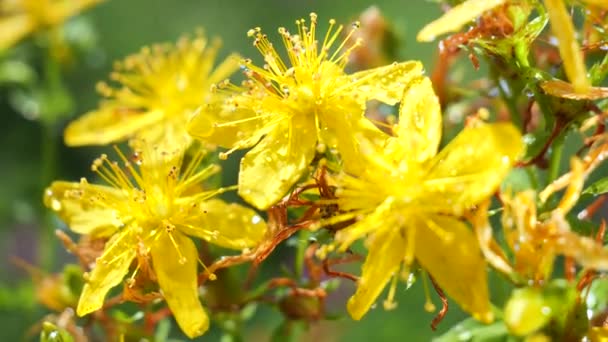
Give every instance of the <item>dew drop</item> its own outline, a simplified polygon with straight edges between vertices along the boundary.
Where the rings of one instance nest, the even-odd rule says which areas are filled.
[[[178,261],[178,263],[182,265],[186,263],[187,261],[187,260],[185,257],[181,257]]]
[[[251,223],[255,225],[256,224],[260,223],[261,221],[261,217],[257,215],[254,215],[251,220]]]
[[[52,199],[51,200],[51,209],[55,211],[60,211],[62,208],[61,202],[58,200],[54,198]]]

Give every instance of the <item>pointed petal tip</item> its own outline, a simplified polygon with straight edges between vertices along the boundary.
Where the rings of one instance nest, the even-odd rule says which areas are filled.
[[[98,310],[103,306],[102,303],[93,303],[90,301],[85,300],[81,295],[80,299],[77,306],[76,312],[78,317],[82,317],[87,315]]]
[[[493,322],[495,318],[494,314],[489,308],[485,310],[478,312],[473,312],[472,315],[475,319],[485,324],[489,324]]]
[[[200,316],[198,321],[192,323],[188,326],[183,326],[181,327],[185,335],[192,339],[202,335],[206,333],[209,328],[209,321],[207,315],[202,315],[204,316]]]
[[[360,321],[365,314],[366,314],[369,309],[361,305],[361,304],[357,299],[356,295],[354,295],[348,300],[347,305],[347,310],[353,320]]]

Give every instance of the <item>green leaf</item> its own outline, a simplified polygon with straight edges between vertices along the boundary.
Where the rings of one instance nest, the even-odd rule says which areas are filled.
[[[498,321],[490,325],[486,325],[472,318],[468,318],[454,326],[440,337],[434,339],[433,342],[480,341],[504,341],[508,340],[508,330],[503,321]]]
[[[595,196],[603,194],[608,192],[608,177],[605,177],[597,181],[588,187],[583,191],[583,194],[590,194]]]

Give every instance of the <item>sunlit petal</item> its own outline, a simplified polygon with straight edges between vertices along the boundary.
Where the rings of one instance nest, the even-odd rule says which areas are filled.
[[[435,94],[430,79],[426,78],[419,78],[411,82],[407,87],[402,99],[399,114],[399,122],[396,131],[402,150],[400,156],[394,156],[398,159],[405,158],[411,159],[416,163],[424,163],[435,155],[441,139],[442,123],[442,118],[439,100]]]
[[[430,167],[423,184],[425,189],[419,200],[429,206],[458,213],[462,210],[478,203],[492,194],[498,187],[517,159],[522,154],[524,146],[521,135],[511,123],[498,123],[496,124],[486,124],[476,127],[465,129],[438,154],[430,163]]]
[[[196,212],[188,215],[180,224],[180,230],[185,234],[198,237],[214,244],[228,248],[240,250],[250,247],[253,247],[260,243],[266,232],[266,225],[264,220],[253,210],[234,203],[229,204],[217,199],[212,199],[199,204]]]
[[[450,296],[466,311],[470,312],[475,318],[484,322],[489,322],[493,320],[493,315],[490,307],[486,269],[486,265],[474,234],[465,224],[451,217],[434,215],[421,218],[415,222],[421,225],[416,230],[415,238],[416,244],[415,257],[445,291]]]
[[[392,217],[392,215],[390,215],[392,202],[391,200],[387,200],[379,206],[374,212],[366,216],[357,222],[345,228],[338,231],[335,236],[335,240],[339,243],[341,251],[347,248],[355,241],[374,231],[391,224],[386,221]]]
[[[402,91],[407,84],[412,80],[422,75],[423,70],[421,62],[415,61],[406,61],[408,62],[395,63],[385,66],[362,71],[346,76],[344,81],[350,88],[352,87],[355,96],[359,103],[363,104],[367,101],[372,100],[377,100],[390,105],[393,105],[400,101],[403,95]]]
[[[260,209],[266,209],[280,200],[306,171],[315,154],[317,138],[316,132],[312,123],[307,122],[307,118],[297,118],[264,137],[262,141],[246,154],[241,161],[239,176],[239,195],[251,204]]]
[[[95,266],[91,272],[83,288],[77,308],[77,315],[82,316],[97,310],[102,307],[106,295],[110,289],[121,283],[136,255],[138,238],[134,231],[136,227],[128,227],[112,237],[106,244],[103,254],[96,261]]]
[[[209,321],[198,297],[197,271],[198,259],[198,253],[195,245],[189,238],[178,232],[171,233],[162,232],[151,250],[152,259],[155,273],[164,297],[179,326],[188,337],[192,338],[202,335],[208,329]]]
[[[256,144],[266,132],[263,128],[268,121],[266,117],[259,116],[252,110],[244,108],[237,108],[217,103],[207,105],[190,118],[187,128],[190,135],[203,141],[227,148],[249,148]]]
[[[76,183],[61,181],[57,181],[52,183],[50,187],[45,190],[44,202],[46,206],[53,210],[69,226],[71,230],[80,234],[89,234],[95,236],[106,236],[114,233],[117,229],[125,224],[119,220],[116,208],[108,208],[102,204],[108,202],[117,204],[124,203],[127,199],[123,193],[116,189],[111,187],[82,183]],[[101,201],[101,197],[104,197],[104,201]]]
[[[357,288],[356,292],[349,300],[347,304],[347,308],[353,319],[358,320],[362,318],[376,300],[384,288],[386,284],[398,269],[406,252],[405,250],[407,245],[405,235],[399,227],[387,227],[387,229],[380,230],[371,235],[368,242],[368,253],[365,262],[362,267],[362,274],[357,284]]]
[[[114,142],[126,139],[132,135],[137,131],[149,126],[160,121],[164,115],[163,111],[157,110],[142,112],[126,108],[106,107],[102,107],[101,109],[89,112],[69,124],[66,128],[64,135],[66,145],[70,146],[93,145],[105,145]]]

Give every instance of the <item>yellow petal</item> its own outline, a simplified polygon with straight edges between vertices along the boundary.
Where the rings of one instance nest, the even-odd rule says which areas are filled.
[[[393,105],[400,101],[403,95],[403,89],[411,80],[422,75],[423,71],[422,64],[417,61],[406,61],[408,62],[395,63],[385,66],[362,71],[346,76],[344,82],[353,89],[354,96],[361,105],[367,101],[372,100],[377,100],[390,105]]]
[[[48,22],[54,24],[58,24],[64,21],[68,18],[75,15],[89,7],[90,7],[106,0],[79,0],[75,1],[55,1],[50,9],[50,13],[46,13]]]
[[[26,15],[15,15],[2,18],[0,18],[0,52],[11,47],[22,39],[34,29],[35,23]]]
[[[442,16],[434,21],[426,25],[417,35],[417,40],[421,42],[428,42],[434,40],[437,36],[458,31],[466,24],[478,17],[483,13],[505,3],[505,0],[467,0],[452,8]]]
[[[340,244],[339,248],[344,251],[355,241],[376,230],[392,225],[386,221],[393,217],[391,214],[393,201],[392,199],[388,199],[378,206],[376,210],[359,221],[345,228],[338,231],[335,236],[335,240]]]
[[[570,83],[559,80],[552,80],[550,81],[542,82],[541,85],[542,89],[548,94],[553,96],[576,100],[597,100],[601,99],[608,98],[608,87],[591,87],[586,90],[588,91],[581,92],[577,92],[572,84]]]
[[[268,117],[258,115],[245,104],[241,104],[237,107],[215,103],[207,105],[191,117],[187,126],[187,130],[190,135],[200,140],[226,148],[237,148],[242,149],[251,147],[257,143],[266,132],[263,128],[267,122]]]
[[[361,106],[354,101],[345,101],[345,102],[329,111],[325,112],[321,117],[322,125],[320,132],[322,142],[330,148],[334,148],[338,150],[342,159],[345,171],[356,174],[362,172],[365,168],[365,164],[362,154],[362,144],[371,144],[376,147],[384,145],[389,136],[376,127],[372,122],[363,116],[364,110]]]
[[[191,214],[182,222],[178,222],[180,230],[185,234],[198,237],[216,245],[228,248],[240,250],[246,248],[255,246],[261,242],[266,232],[267,227],[264,220],[253,210],[237,204],[233,203],[228,204],[218,199],[212,199],[199,204],[200,210],[195,214]]]
[[[486,124],[472,128],[466,128],[433,159],[423,182],[424,191],[421,201],[430,208],[443,211],[459,213],[463,210],[480,202],[491,195],[498,187],[524,149],[521,135],[511,123],[497,123],[495,124]]]
[[[223,81],[232,75],[236,71],[239,69],[242,58],[237,54],[232,54],[230,55],[214,68],[212,72],[207,79],[210,84],[215,84],[219,82]],[[209,56],[208,59],[211,63],[214,59],[218,49],[213,50],[213,56]]]
[[[179,326],[188,337],[193,338],[201,335],[206,332],[209,326],[209,320],[199,300],[197,278],[198,253],[196,247],[190,239],[179,232],[175,232],[170,235],[163,231],[151,249],[153,265],[156,276],[164,297]]]
[[[451,297],[466,311],[472,314],[475,319],[488,323],[494,319],[490,306],[486,270],[486,266],[474,234],[465,224],[451,217],[434,215],[422,218],[415,235],[415,255],[420,264],[428,271],[442,289]]]
[[[375,301],[382,291],[386,284],[398,269],[403,259],[407,245],[404,233],[397,227],[390,226],[373,234],[368,242],[369,247],[367,256],[365,262],[362,267],[362,274],[357,284],[357,288],[355,293],[349,300],[347,304],[348,311],[353,319],[357,320],[361,319]]]
[[[85,183],[76,183],[61,181],[57,181],[52,183],[50,187],[46,189],[44,197],[44,204],[51,209],[68,225],[71,230],[80,234],[89,234],[97,237],[110,235],[123,225],[117,216],[117,211],[113,209],[100,206],[98,201],[91,200],[97,196],[103,196],[107,202],[119,205],[128,201],[124,194],[115,188]]]
[[[103,253],[101,257],[97,259],[95,266],[91,272],[83,288],[77,308],[77,315],[82,316],[97,310],[103,306],[104,298],[109,290],[120,283],[128,271],[132,261],[135,258],[139,240],[134,227],[127,227],[107,242]]]
[[[407,87],[404,93],[399,112],[399,121],[396,132],[400,143],[402,147],[401,157],[407,157],[417,163],[424,163],[435,155],[441,139],[442,121],[441,111],[439,100],[435,94],[430,79],[425,77],[413,80]]]
[[[590,87],[590,82],[587,77],[586,68],[582,52],[576,38],[576,32],[570,15],[563,0],[544,0],[551,24],[551,29],[553,33],[557,38],[560,55],[563,61],[566,74],[573,85],[575,92],[580,93],[585,93]]]
[[[239,176],[238,192],[241,197],[259,209],[263,210],[278,202],[291,188],[306,171],[315,154],[317,141],[317,137],[313,122],[308,122],[313,118],[303,117],[294,117],[291,121],[283,123],[276,127],[274,131],[264,137],[262,141],[246,154],[241,161]]]
[[[134,134],[140,130],[161,120],[164,115],[163,111],[159,110],[148,111],[143,113],[136,110],[106,106],[98,110],[92,111],[85,114],[69,124],[64,133],[64,138],[66,145],[71,146],[94,145],[103,145],[123,140]]]

